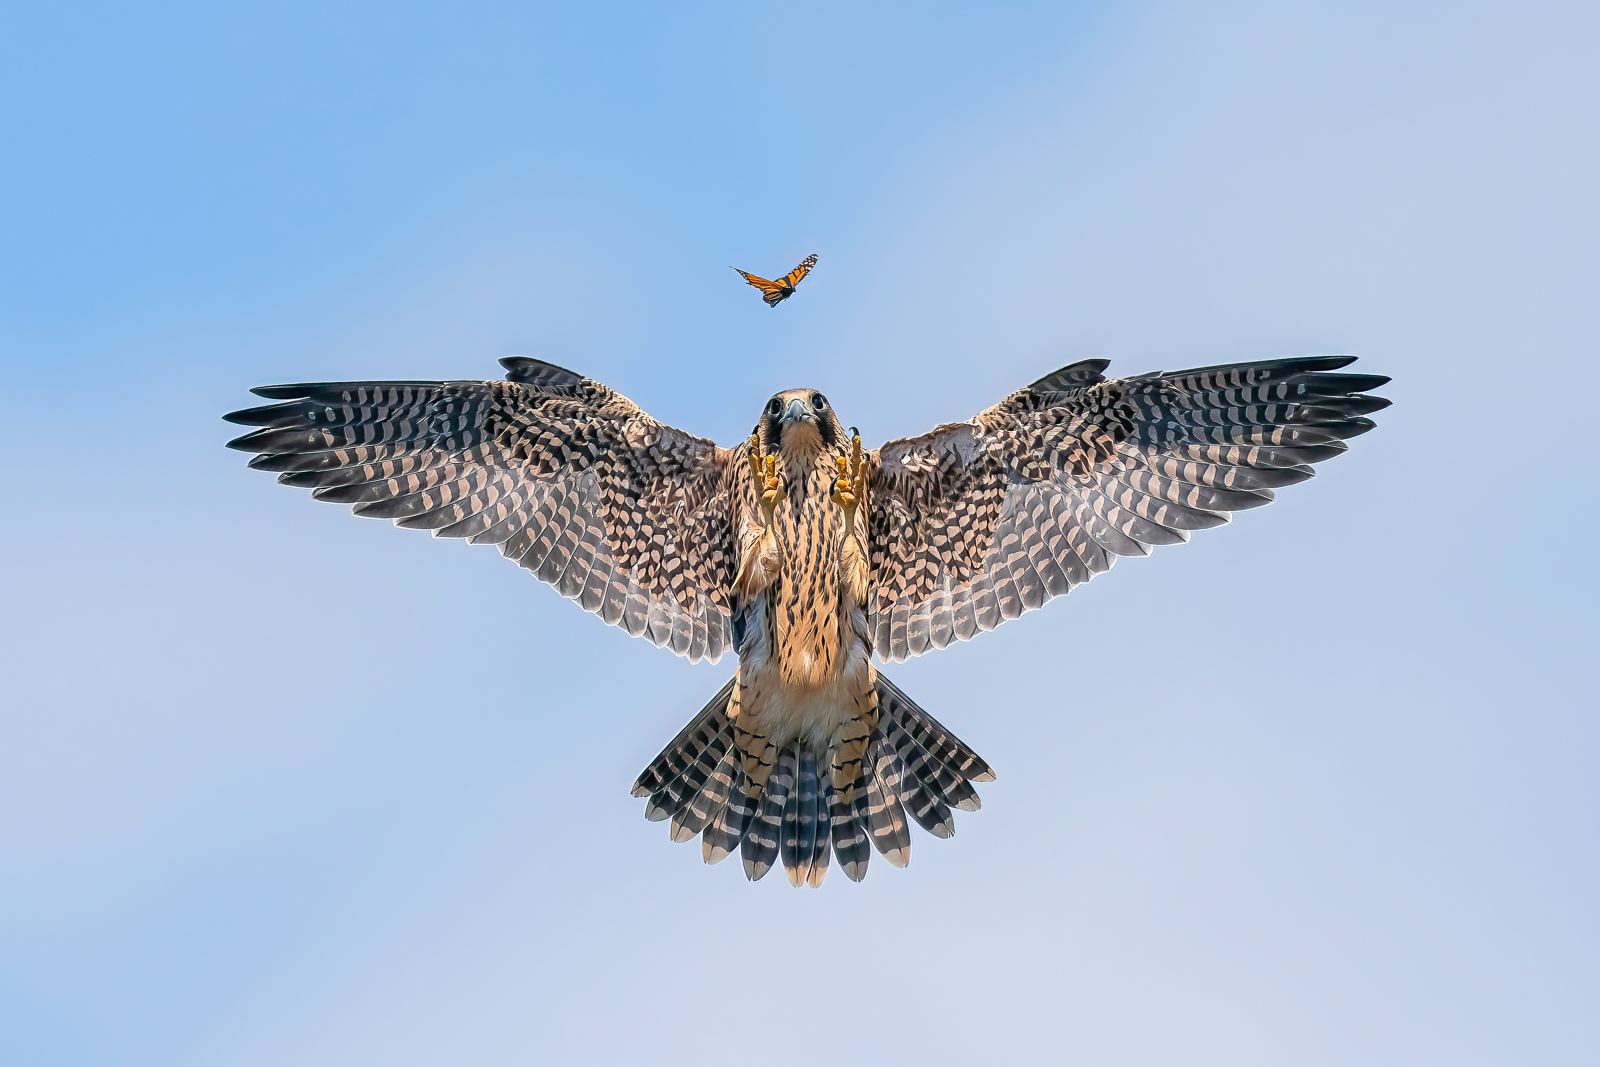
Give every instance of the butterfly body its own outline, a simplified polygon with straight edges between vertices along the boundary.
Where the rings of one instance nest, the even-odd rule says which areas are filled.
[[[775,307],[790,296],[800,281],[807,275],[817,262],[818,256],[814,254],[807,257],[793,270],[779,279],[771,280],[754,275],[733,267],[748,283],[761,291],[763,299],[769,307]]]

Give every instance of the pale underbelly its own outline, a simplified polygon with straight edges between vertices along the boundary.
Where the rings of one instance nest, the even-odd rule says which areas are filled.
[[[741,715],[750,715],[759,732],[780,747],[796,740],[819,753],[826,751],[838,727],[857,710],[857,697],[872,687],[869,658],[866,646],[858,641],[852,642],[841,671],[819,684],[803,686],[785,683],[776,664],[766,660],[740,663],[742,690],[749,702],[739,710]]]

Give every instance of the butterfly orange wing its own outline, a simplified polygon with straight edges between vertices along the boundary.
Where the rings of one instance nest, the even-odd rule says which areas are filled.
[[[742,276],[747,283],[758,288],[763,293],[763,298],[770,306],[774,306],[788,295],[790,290],[786,289],[781,282],[777,282],[748,273],[737,268],[732,268]]]
[[[791,290],[806,276],[815,265],[818,258],[816,254],[811,254],[782,279],[782,284]]]

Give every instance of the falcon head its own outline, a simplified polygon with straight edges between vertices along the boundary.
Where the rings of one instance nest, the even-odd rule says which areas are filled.
[[[758,427],[765,448],[795,458],[802,458],[823,449],[831,449],[846,438],[844,429],[824,395],[812,389],[791,389],[776,394],[767,403]]]

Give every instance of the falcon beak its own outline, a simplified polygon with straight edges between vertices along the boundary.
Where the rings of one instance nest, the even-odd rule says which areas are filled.
[[[817,417],[801,399],[795,398],[790,401],[787,409],[781,419],[781,423],[785,426],[801,421],[818,422]]]

